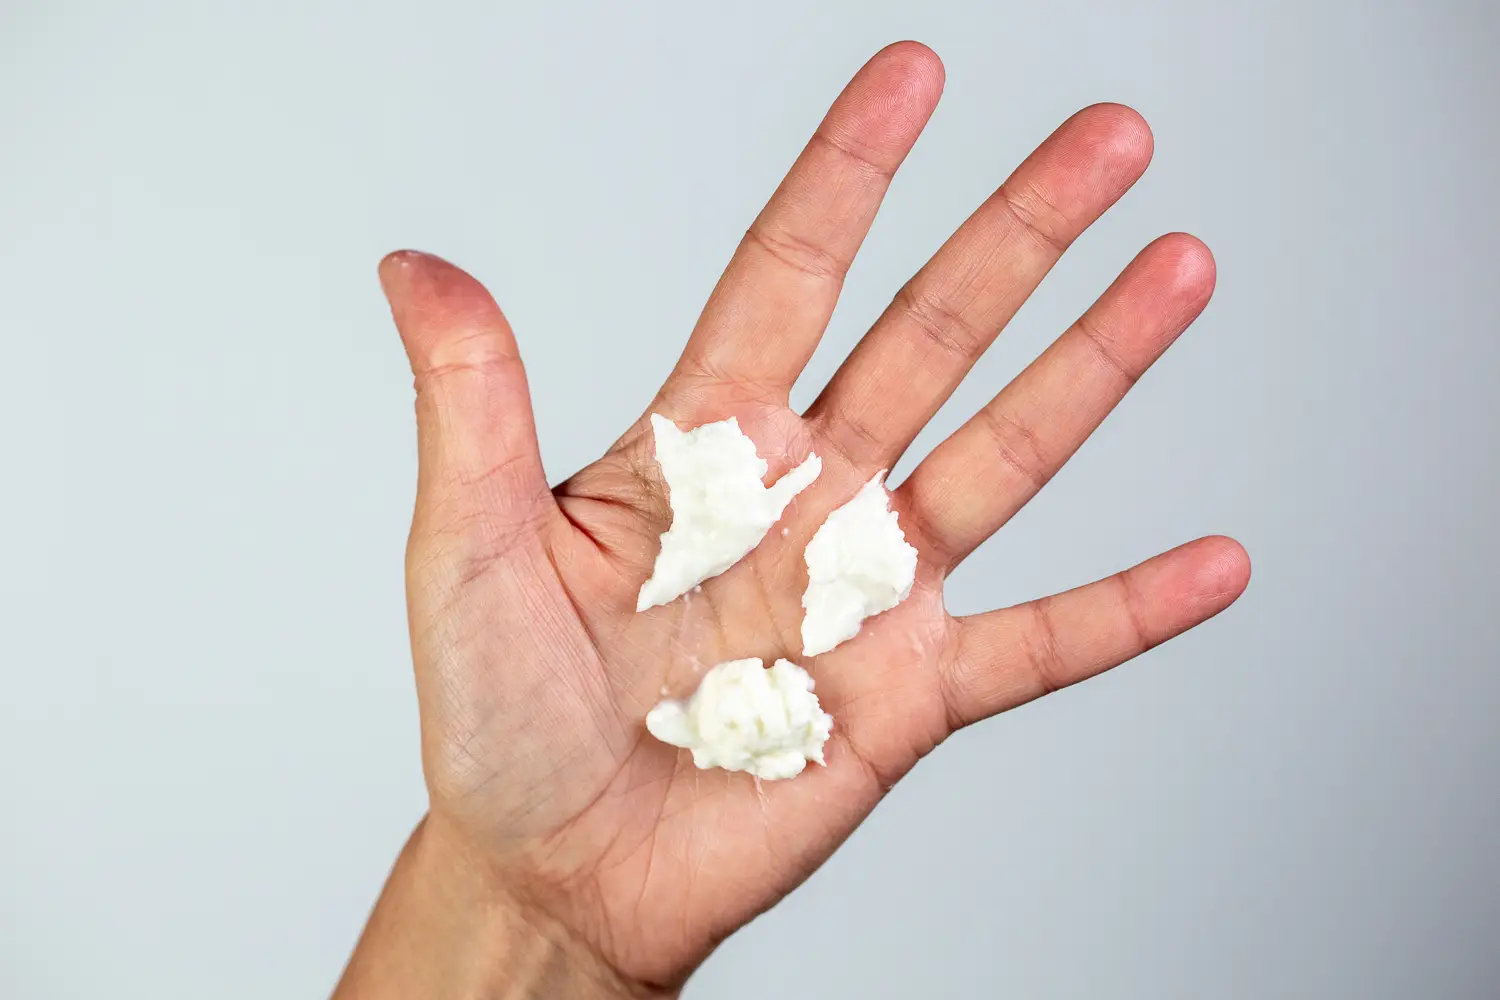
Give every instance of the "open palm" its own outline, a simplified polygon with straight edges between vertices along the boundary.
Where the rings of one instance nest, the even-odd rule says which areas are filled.
[[[1174,234],[1151,243],[1070,330],[893,490],[893,507],[921,558],[913,595],[830,654],[801,657],[802,550],[825,515],[901,454],[1073,239],[1131,185],[1150,160],[1151,134],[1137,114],[1114,104],[1089,107],[1065,123],[994,193],[901,291],[806,414],[788,408],[788,394],[830,318],[843,279],[892,175],[931,113],[942,87],[942,65],[920,44],[887,47],[850,82],[736,252],[669,379],[649,408],[688,427],[734,415],[777,477],[814,451],[824,470],[750,556],[684,599],[638,614],[634,602],[671,516],[644,415],[603,458],[552,490],[542,472],[521,363],[508,325],[478,282],[437,258],[403,251],[382,263],[382,278],[417,378],[420,492],[408,556],[408,592],[432,822],[485,863],[524,906],[545,914],[629,981],[675,985],[718,941],[790,890],[823,861],[906,771],[955,729],[1111,667],[1215,614],[1240,594],[1249,574],[1245,553],[1229,539],[1201,539],[1097,584],[1013,608],[957,619],[943,609],[944,576],[1031,498],[1205,304],[1213,286],[1213,258],[1194,238]],[[836,725],[822,766],[783,783],[693,768],[689,755],[648,737],[642,719],[663,694],[686,696],[713,663],[748,656],[790,658],[808,668]]]

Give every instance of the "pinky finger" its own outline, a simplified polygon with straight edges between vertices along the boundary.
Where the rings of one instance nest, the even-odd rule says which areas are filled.
[[[1128,660],[1207,620],[1233,603],[1247,586],[1251,567],[1245,550],[1232,539],[1214,536],[1193,541],[1101,581],[1021,605],[959,619],[956,653],[946,666],[943,681],[953,727],[967,725],[1101,673]]]

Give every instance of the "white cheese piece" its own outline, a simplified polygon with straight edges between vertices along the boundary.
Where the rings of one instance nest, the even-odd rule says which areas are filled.
[[[746,771],[760,778],[771,780],[789,778],[801,772],[809,760],[824,764],[823,749],[833,726],[832,717],[821,710],[810,675],[799,666],[780,658],[767,670],[759,657],[724,662],[707,671],[693,695],[685,701],[664,700],[648,713],[645,726],[652,735],[666,743],[691,750],[695,766],[701,769],[717,767],[732,771]]]
[[[869,481],[853,499],[832,512],[807,545],[804,555],[810,581],[801,601],[805,612],[801,632],[805,657],[825,653],[856,634],[865,619],[896,606],[912,592],[918,553],[906,540],[894,511],[889,510],[889,495],[883,486],[884,470]]]
[[[782,514],[793,497],[817,479],[822,465],[815,453],[768,488],[762,484],[769,468],[733,417],[684,432],[665,417],[651,413],[656,457],[667,485],[672,521],[662,538],[652,575],[639,592],[637,611],[670,602],[703,581],[727,570],[756,546]]]

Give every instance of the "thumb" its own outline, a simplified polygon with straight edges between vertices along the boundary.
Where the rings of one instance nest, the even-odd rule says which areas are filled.
[[[484,286],[464,271],[436,257],[413,251],[398,251],[383,259],[378,272],[415,377],[419,476],[413,539],[451,533],[493,549],[513,541],[515,530],[531,522],[553,503],[541,462],[525,375],[511,328]]]

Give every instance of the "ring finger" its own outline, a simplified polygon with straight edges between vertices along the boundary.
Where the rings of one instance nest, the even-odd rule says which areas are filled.
[[[923,460],[897,491],[904,519],[919,533],[924,556],[950,570],[1019,510],[1068,460],[1138,379],[1204,308],[1212,292],[1215,274],[1213,258],[1203,243],[1183,233],[1160,237],[1141,252],[1089,310],[995,398]]]

